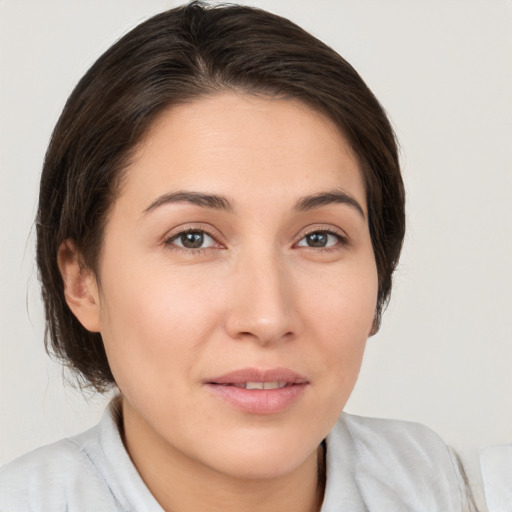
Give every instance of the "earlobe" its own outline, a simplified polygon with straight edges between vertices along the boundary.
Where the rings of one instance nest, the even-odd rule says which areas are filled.
[[[87,269],[82,262],[80,255],[73,241],[68,239],[62,242],[58,251],[58,264],[64,284],[64,293],[66,302],[73,313],[80,323],[88,330],[92,332],[100,332],[100,306],[98,288],[96,279],[91,270]]]

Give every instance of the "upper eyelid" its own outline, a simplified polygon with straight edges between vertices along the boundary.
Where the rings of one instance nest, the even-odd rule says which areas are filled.
[[[194,233],[198,232],[202,233],[216,241],[216,238],[204,229],[188,229],[177,232],[176,234],[171,235],[167,237],[166,238],[167,241],[172,240],[178,239],[181,236],[188,233]]]
[[[322,233],[328,233],[339,237],[344,240],[348,240],[349,238],[347,234],[344,230],[330,226],[312,226],[308,228],[295,237],[297,242],[301,240],[305,237],[313,233],[321,232]]]
[[[309,248],[315,250],[324,250],[328,249],[328,247],[332,249],[336,247],[336,246],[341,247],[349,245],[348,239],[344,236],[334,231],[326,230],[313,230],[305,235],[292,245],[294,246],[292,247]],[[310,235],[316,233],[323,233],[331,236],[335,238],[336,242],[333,246],[319,247],[311,247],[307,245],[300,245],[302,241],[306,239]]]
[[[185,233],[194,232],[203,232],[218,242],[222,243],[221,239],[223,238],[221,234],[216,230],[210,228],[199,223],[191,223],[193,224],[178,227],[168,231],[163,237],[165,241],[168,240],[174,239]]]
[[[174,239],[184,234],[198,232],[203,233],[211,237],[211,238],[215,238],[215,236],[211,234],[208,230],[201,228],[195,228],[191,227],[193,228],[188,228],[180,230],[172,234],[166,235],[167,240],[168,239]]]
[[[336,229],[332,228],[313,228],[303,233],[302,237],[306,236],[310,234],[319,232],[322,233],[328,233],[337,235],[341,236],[345,236],[343,233]]]

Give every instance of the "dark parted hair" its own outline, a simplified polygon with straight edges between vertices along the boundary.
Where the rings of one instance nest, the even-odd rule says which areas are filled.
[[[156,15],[131,30],[100,57],[80,81],[69,97],[52,135],[43,166],[36,226],[37,234],[37,260],[46,316],[46,349],[79,373],[83,383],[102,391],[114,383],[100,334],[87,331],[72,314],[65,301],[63,281],[57,263],[58,248],[64,240],[71,239],[81,255],[84,266],[96,274],[106,218],[118,190],[120,178],[138,144],[158,115],[172,106],[223,91],[238,91],[265,96],[299,100],[328,117],[338,128],[358,158],[365,182],[369,227],[378,273],[378,295],[375,324],[377,329],[391,290],[392,275],[398,262],[405,230],[404,194],[394,133],[381,105],[352,66],[332,49],[287,19],[256,8],[233,5],[209,6],[201,2],[194,2]]]

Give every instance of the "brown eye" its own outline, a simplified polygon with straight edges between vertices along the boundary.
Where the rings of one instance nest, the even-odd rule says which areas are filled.
[[[203,231],[197,230],[192,231],[188,231],[180,233],[170,239],[166,244],[172,244],[185,249],[201,249],[215,246],[215,240],[209,235]]]
[[[302,238],[297,245],[301,247],[322,248],[330,247],[336,245],[341,241],[341,237],[339,235],[326,231],[316,231],[309,234]]]

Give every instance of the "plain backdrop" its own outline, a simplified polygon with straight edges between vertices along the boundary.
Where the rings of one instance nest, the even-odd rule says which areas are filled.
[[[472,472],[476,471],[475,457],[481,447],[512,441],[512,0],[261,0],[249,2],[290,18],[332,46],[355,66],[389,113],[399,139],[407,193],[408,233],[392,299],[379,333],[370,340],[358,384],[346,409],[357,414],[413,420],[429,425],[462,454]],[[69,92],[95,59],[125,32],[147,17],[179,2],[156,0],[0,0],[0,290],[0,465],[32,448],[81,431],[97,422],[107,399],[83,395],[64,383],[61,368],[47,358],[43,348],[44,323],[35,268],[33,225],[41,163],[52,130]]]

